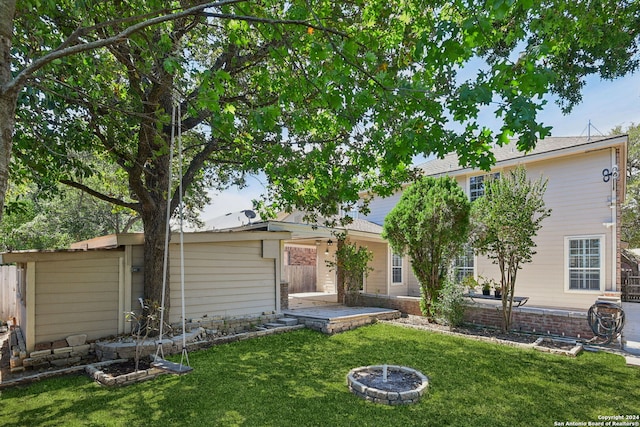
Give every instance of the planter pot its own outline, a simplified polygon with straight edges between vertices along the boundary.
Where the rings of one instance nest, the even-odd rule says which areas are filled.
[[[490,295],[490,290],[482,290],[482,294],[485,295]]]
[[[501,291],[496,291],[498,290],[494,291],[494,294],[495,298],[501,298]]]

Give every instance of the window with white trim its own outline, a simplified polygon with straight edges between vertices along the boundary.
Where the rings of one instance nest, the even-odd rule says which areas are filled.
[[[455,276],[458,283],[462,283],[465,277],[469,276],[474,277],[474,254],[473,247],[466,243],[461,253],[454,259]]]
[[[578,291],[597,291],[601,290],[604,278],[603,263],[604,248],[602,236],[585,236],[583,237],[567,237],[565,243],[567,257],[568,279],[568,289]]]
[[[490,175],[482,175],[474,176],[469,178],[469,197],[472,202],[478,198],[484,195],[484,184],[485,180],[491,177],[495,179],[499,178],[500,174],[499,173],[495,173]]]
[[[403,283],[402,272],[403,264],[403,260],[402,256],[394,253],[392,256],[392,284],[399,284]]]

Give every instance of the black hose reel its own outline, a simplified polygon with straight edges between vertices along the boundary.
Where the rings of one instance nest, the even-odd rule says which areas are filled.
[[[590,344],[601,345],[608,345],[619,337],[624,326],[625,318],[625,314],[621,306],[617,304],[609,302],[597,302],[592,305],[588,311],[587,318],[590,327],[595,336],[590,342]]]

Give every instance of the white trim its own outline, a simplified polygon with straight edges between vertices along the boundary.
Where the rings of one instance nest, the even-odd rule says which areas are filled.
[[[564,258],[563,262],[564,268],[564,289],[565,293],[580,294],[600,294],[605,291],[606,263],[605,264],[606,244],[606,238],[605,234],[593,234],[589,235],[573,235],[564,237]],[[600,259],[600,279],[599,288],[595,290],[575,289],[570,289],[569,268],[569,242],[572,240],[585,240],[588,239],[600,239],[600,251],[599,255]]]
[[[401,260],[401,265],[399,266],[401,270],[401,282],[394,282],[393,269],[398,267],[393,265],[393,261],[394,255],[397,255],[389,246],[388,270],[389,272],[389,286],[397,287],[406,285],[406,275],[405,273],[406,269],[407,257],[399,255]]]

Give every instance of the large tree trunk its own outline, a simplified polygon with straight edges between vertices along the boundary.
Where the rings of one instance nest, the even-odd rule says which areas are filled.
[[[14,133],[16,105],[18,92],[15,88],[9,91],[5,90],[5,85],[12,80],[10,55],[11,51],[13,30],[13,21],[15,13],[16,0],[0,0],[0,220],[2,219],[5,197],[8,185],[9,172],[9,168],[12,150],[12,138]]]
[[[144,228],[144,298],[153,302],[162,303],[162,298],[163,276],[164,265],[166,226],[166,207],[159,203],[157,209],[150,209],[143,207],[141,214]],[[170,302],[169,264],[168,262],[165,292],[164,307],[165,312],[164,317],[165,322],[169,322]]]

